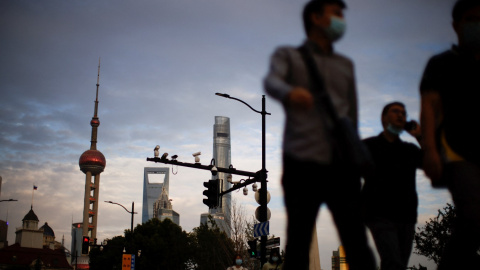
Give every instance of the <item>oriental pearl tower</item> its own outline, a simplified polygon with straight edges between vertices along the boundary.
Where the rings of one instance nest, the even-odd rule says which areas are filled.
[[[98,110],[99,75],[100,71],[100,60],[99,60],[96,90],[96,95],[94,111],[94,115],[90,123],[92,127],[91,140],[91,144],[90,149],[86,151],[80,156],[79,161],[80,170],[86,174],[85,185],[83,220],[83,236],[88,236],[91,244],[96,240],[97,227],[99,190],[100,182],[100,173],[103,172],[106,165],[106,160],[103,154],[97,150],[96,143],[97,145],[97,132],[100,122],[97,114]]]

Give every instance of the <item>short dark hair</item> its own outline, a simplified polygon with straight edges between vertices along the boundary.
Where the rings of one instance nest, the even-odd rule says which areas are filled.
[[[382,111],[381,117],[385,116],[388,112],[388,111],[391,107],[395,105],[400,106],[405,109],[405,107],[404,103],[398,101],[394,101],[394,102],[389,103],[386,105],[384,107]]]
[[[303,21],[305,33],[308,35],[309,32],[311,28],[312,23],[311,22],[311,14],[318,13],[323,13],[324,7],[325,5],[330,4],[338,4],[341,8],[345,9],[346,5],[344,1],[342,0],[311,0],[304,6],[303,13]]]
[[[455,4],[452,11],[452,17],[454,22],[457,22],[461,20],[466,11],[467,11],[477,6],[480,6],[480,1],[476,0],[458,0]]]
[[[405,109],[406,108],[404,104],[404,103],[397,101],[393,101],[395,102],[391,102],[385,105],[382,111],[381,118],[381,122],[383,127],[384,126],[383,117],[388,113],[389,109],[393,106],[400,106]]]

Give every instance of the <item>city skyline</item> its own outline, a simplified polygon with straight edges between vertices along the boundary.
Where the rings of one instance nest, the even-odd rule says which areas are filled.
[[[261,167],[261,117],[243,105],[215,96],[215,92],[226,93],[245,101],[257,109],[261,108],[262,81],[267,71],[270,54],[279,45],[298,45],[305,39],[300,18],[304,2],[281,0],[251,1],[232,1],[210,0],[198,2],[141,0],[137,2],[77,1],[59,1],[4,0],[0,2],[0,30],[3,40],[0,44],[0,174],[2,178],[1,199],[17,199],[17,202],[1,202],[0,219],[10,221],[8,241],[14,243],[14,228],[21,226],[21,218],[30,209],[32,184],[36,185],[34,208],[42,224],[47,221],[58,237],[66,235],[66,247],[70,246],[71,224],[82,220],[85,175],[78,168],[78,156],[87,149],[91,131],[90,122],[97,71],[98,57],[102,59],[101,90],[99,94],[99,113],[103,122],[98,134],[98,147],[109,161],[102,175],[97,238],[111,238],[130,228],[130,215],[118,206],[111,206],[102,201],[113,201],[127,206],[134,200],[137,213],[142,212],[143,168],[154,165],[145,159],[153,156],[153,148],[157,145],[171,156],[177,154],[179,161],[193,162],[192,153],[201,151],[201,164],[209,164],[212,154],[211,122],[215,115],[230,117],[232,137],[232,164],[235,168],[248,171],[258,171]],[[360,134],[364,138],[381,132],[380,115],[382,106],[391,100],[400,100],[406,104],[410,119],[418,120],[419,110],[418,84],[429,56],[449,48],[456,41],[450,15],[454,0],[397,1],[386,4],[383,0],[350,0],[345,15],[347,26],[346,35],[336,45],[336,50],[350,57],[355,64],[359,102]],[[282,250],[285,242],[285,215],[280,184],[281,172],[281,143],[284,115],[280,105],[267,96],[265,109],[272,115],[266,116],[268,188],[272,198],[268,206],[272,213],[270,233],[281,238]],[[202,201],[203,183],[211,177],[210,173],[188,168],[167,166],[177,174],[170,174],[170,196],[175,209],[181,216],[181,229],[189,231],[198,226],[200,214],[208,211]],[[418,171],[419,213],[418,228],[451,200],[447,190],[433,189],[422,171]],[[328,211],[324,206],[317,221],[317,230],[322,269],[330,269],[331,252],[340,245]],[[251,191],[247,197],[240,192],[232,192],[232,199],[245,207],[247,215],[252,215],[258,206]],[[410,264],[429,265],[424,257],[413,255]],[[315,179],[302,179],[298,185],[306,185]],[[141,223],[141,214],[137,214],[134,225]],[[407,135],[401,135],[405,140],[414,141]]]

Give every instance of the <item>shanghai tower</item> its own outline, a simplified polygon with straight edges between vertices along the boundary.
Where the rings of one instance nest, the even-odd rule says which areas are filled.
[[[231,153],[230,130],[230,120],[228,117],[220,116],[215,116],[215,122],[213,128],[213,158],[217,167],[228,168],[231,164]],[[201,214],[201,223],[203,224],[208,222],[208,215],[211,215],[220,229],[230,235],[231,213],[231,194],[229,193],[222,196],[218,207],[210,209],[208,214]],[[227,181],[228,174],[226,173],[218,172],[216,176],[212,176],[212,179],[219,179],[219,184],[220,192],[230,189],[232,184]]]

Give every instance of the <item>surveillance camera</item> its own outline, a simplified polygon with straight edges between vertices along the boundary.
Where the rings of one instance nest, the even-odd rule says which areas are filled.
[[[219,170],[215,167],[217,166],[213,166],[211,169],[211,172],[213,176],[217,175],[218,171]]]
[[[192,154],[195,158],[195,163],[200,163],[200,160],[199,155],[201,155],[201,152],[197,152]]]
[[[255,182],[252,186],[252,191],[255,192],[258,190],[258,187],[256,183]]]
[[[232,183],[232,176],[230,173],[227,177],[227,181],[231,183]]]
[[[243,192],[243,193],[245,196],[248,195],[248,191],[247,187],[244,187]]]

